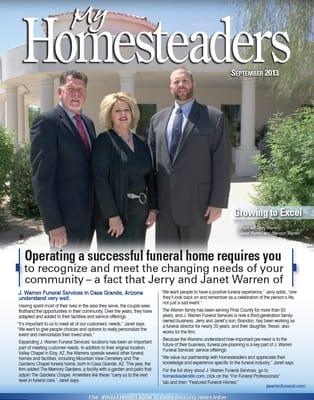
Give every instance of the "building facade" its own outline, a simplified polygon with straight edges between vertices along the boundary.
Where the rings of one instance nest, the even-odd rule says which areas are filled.
[[[57,104],[57,95],[58,79],[61,72],[68,69],[77,69],[87,74],[89,80],[87,100],[83,111],[94,120],[97,131],[100,132],[98,115],[100,102],[106,94],[118,91],[126,91],[135,96],[140,106],[142,117],[139,127],[139,133],[145,136],[149,119],[152,114],[162,108],[170,105],[173,101],[169,91],[169,76],[172,70],[181,65],[170,61],[161,64],[153,61],[148,64],[139,64],[135,60],[129,63],[76,63],[74,59],[71,63],[24,63],[28,50],[26,43],[5,52],[1,57],[0,123],[10,130],[15,130],[17,144],[23,144],[29,140],[29,128],[28,115],[30,106],[39,106],[41,111],[48,110]],[[292,99],[285,103],[277,101],[269,94],[268,85],[262,78],[232,77],[231,69],[244,70],[245,66],[236,63],[228,64],[202,63],[194,64],[188,61],[182,64],[192,71],[196,85],[195,96],[201,103],[213,106],[224,111],[228,115],[233,152],[234,173],[238,176],[255,176],[257,169],[251,159],[259,152],[256,146],[256,134],[268,120],[272,114],[279,111],[289,113],[298,107],[298,101]],[[126,31],[134,35],[140,32],[153,32],[157,27],[145,18],[118,13],[108,12],[102,30],[109,32],[114,36]],[[55,14],[54,35],[69,30],[73,13]],[[47,45],[43,42],[35,42],[34,54],[38,60],[44,60],[47,55]],[[73,34],[88,30],[87,21],[82,21],[73,29]],[[92,59],[92,43],[87,41],[86,58]],[[65,40],[61,45],[65,54],[69,51],[68,44]],[[127,58],[131,50],[126,47],[122,50]],[[223,43],[218,43],[218,52],[222,50]],[[47,35],[47,26],[43,23],[43,31]]]

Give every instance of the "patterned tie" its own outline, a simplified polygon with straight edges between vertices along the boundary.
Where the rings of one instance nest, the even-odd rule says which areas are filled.
[[[90,145],[89,141],[87,137],[87,133],[85,129],[80,115],[76,114],[75,113],[74,118],[76,121],[78,131],[85,147],[89,152],[90,150]]]
[[[181,134],[182,127],[183,117],[182,109],[180,107],[176,110],[175,117],[173,123],[171,138],[170,153],[170,157],[172,161],[174,157],[177,149]]]

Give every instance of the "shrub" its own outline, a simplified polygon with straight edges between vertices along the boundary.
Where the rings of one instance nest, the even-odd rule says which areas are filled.
[[[30,145],[26,144],[16,150],[13,159],[13,164],[10,179],[10,207],[11,213],[15,216],[25,218],[36,218],[40,216],[35,200],[31,184],[31,167],[29,159]]]
[[[254,205],[273,206],[312,206],[314,203],[314,189],[313,185],[314,179],[314,108],[306,107],[302,107],[290,116],[283,117],[281,113],[276,115],[269,121],[269,130],[266,138],[270,153],[268,157],[260,156],[256,157],[257,163],[260,167],[260,184],[257,188],[257,195],[253,199]],[[314,223],[313,220],[272,220],[268,219],[266,220],[261,220],[260,224],[268,230],[278,231],[286,235],[300,235],[313,234]]]
[[[5,128],[0,125],[0,227],[4,222],[4,218],[2,214],[3,210],[3,201],[5,197],[8,193],[8,177],[12,163],[13,151],[13,144],[12,135],[7,132]]]
[[[6,194],[8,194],[8,175],[12,164],[13,150],[13,144],[12,135],[7,132],[5,128],[0,125],[0,202],[2,202]]]

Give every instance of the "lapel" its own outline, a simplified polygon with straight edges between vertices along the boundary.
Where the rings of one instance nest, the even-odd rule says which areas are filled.
[[[165,110],[165,114],[163,118],[161,120],[161,124],[160,128],[158,131],[160,135],[160,139],[162,146],[166,151],[163,153],[167,154],[168,160],[170,164],[171,161],[168,147],[167,138],[167,128],[168,124],[172,111],[174,107],[170,107]]]
[[[185,126],[178,144],[178,147],[173,160],[172,163],[174,163],[182,150],[187,139],[190,135],[199,119],[199,116],[201,108],[199,103],[195,100],[189,115]]]
[[[88,152],[84,145],[82,140],[81,139],[78,131],[73,122],[72,122],[67,114],[63,108],[59,105],[56,108],[56,110],[57,114],[62,126],[63,126],[68,133],[74,136],[76,142],[83,153],[88,157],[90,156],[90,152]],[[93,143],[93,139],[95,139],[90,136],[92,136],[89,131],[90,129],[90,124],[86,122],[88,120],[83,116],[82,116],[88,131],[88,134],[91,140],[91,144]]]

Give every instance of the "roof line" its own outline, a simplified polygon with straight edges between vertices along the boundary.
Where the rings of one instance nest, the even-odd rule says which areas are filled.
[[[137,19],[149,25],[153,28],[156,29],[157,27],[157,25],[152,22],[146,17],[134,15],[118,12],[111,11],[107,11],[108,14],[124,17],[127,17]],[[64,16],[73,15],[73,12],[69,11],[70,12],[66,12],[54,14],[51,14],[47,17],[55,17]],[[97,9],[93,9],[94,14],[102,10]]]

